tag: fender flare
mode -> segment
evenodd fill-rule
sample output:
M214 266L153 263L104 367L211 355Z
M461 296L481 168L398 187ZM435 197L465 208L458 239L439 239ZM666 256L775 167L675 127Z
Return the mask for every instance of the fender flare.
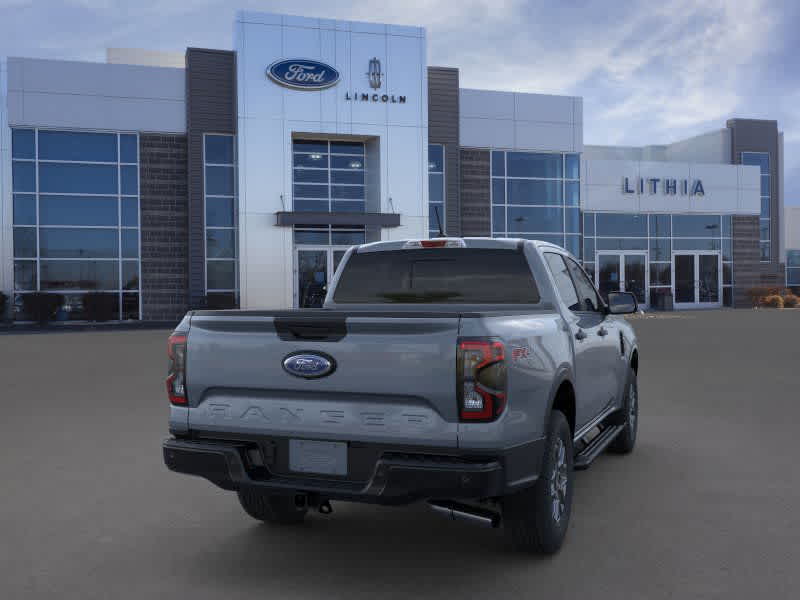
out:
M557 368L554 375L553 380L549 393L547 409L548 408L547 414L551 413L558 389L565 381L570 383L575 390L573 373L570 365L564 363ZM577 396L576 398L576 413L577 411Z

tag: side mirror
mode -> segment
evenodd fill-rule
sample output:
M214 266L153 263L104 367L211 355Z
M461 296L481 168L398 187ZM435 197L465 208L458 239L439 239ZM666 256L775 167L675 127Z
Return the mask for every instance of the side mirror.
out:
M608 310L609 314L629 314L637 312L638 306L636 298L634 294L629 292L610 292L608 295Z

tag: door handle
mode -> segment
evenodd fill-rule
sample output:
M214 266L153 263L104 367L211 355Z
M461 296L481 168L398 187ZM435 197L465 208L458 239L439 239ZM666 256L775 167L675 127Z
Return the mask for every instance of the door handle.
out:
M601 326L599 330L598 331L598 335L602 337L608 335L608 330Z
M575 338L578 340L584 340L587 336L586 332L582 329L579 329L575 334Z

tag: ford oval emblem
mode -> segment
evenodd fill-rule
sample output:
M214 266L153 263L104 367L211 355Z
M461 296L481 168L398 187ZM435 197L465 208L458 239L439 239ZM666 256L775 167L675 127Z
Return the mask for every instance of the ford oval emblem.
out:
M323 377L332 373L336 369L336 364L333 358L322 353L314 352L296 352L286 356L283 362L283 367L286 372L294 376L310 379Z
M267 68L267 75L278 84L294 89L309 90L316 90L328 88L337 84L340 78L340 74L334 67L318 61L306 59L287 59L274 62Z

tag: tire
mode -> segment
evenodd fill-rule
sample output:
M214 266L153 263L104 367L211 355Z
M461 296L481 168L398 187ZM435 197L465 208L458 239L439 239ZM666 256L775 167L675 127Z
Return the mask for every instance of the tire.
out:
M257 490L245 488L238 491L238 497L241 505L247 514L257 520L275 524L297 524L302 523L307 512L307 508L298 508L295 504L294 497L287 495L271 495Z
M540 477L533 486L502 498L502 515L505 533L517 550L542 554L553 554L560 549L568 528L572 502L574 473L573 466L574 460L571 431L565 415L556 409L551 415Z
M639 408L637 375L633 369L629 368L629 372L624 399L623 406L624 414L623 429L609 445L608 450L613 453L620 454L630 454L634 448L637 436L638 426L638 412Z

